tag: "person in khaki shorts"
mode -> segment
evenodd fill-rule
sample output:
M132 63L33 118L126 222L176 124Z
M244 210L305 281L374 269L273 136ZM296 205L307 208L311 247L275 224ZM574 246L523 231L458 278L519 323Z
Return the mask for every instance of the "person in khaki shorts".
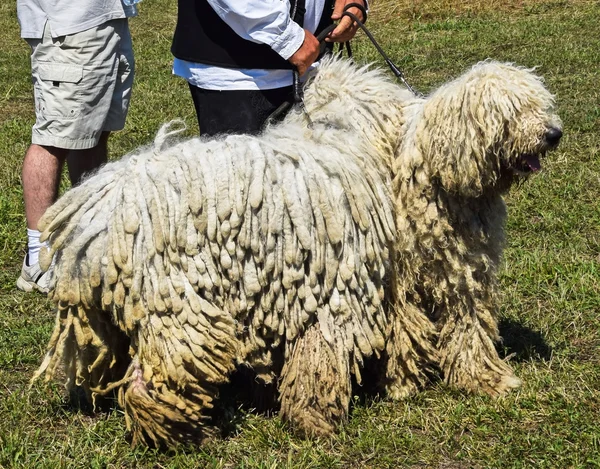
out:
M43 272L39 267L38 256L41 246L37 224L45 210L56 200L63 166L66 161L71 185L77 185L86 173L94 170L107 161L107 141L111 132L123 129L128 109L134 73L134 60L127 18L137 14L135 0L17 0L17 10L22 36L31 47L31 61L36 121L32 129L32 141L23 161L22 182L29 247L16 285L20 290L48 293L51 271Z

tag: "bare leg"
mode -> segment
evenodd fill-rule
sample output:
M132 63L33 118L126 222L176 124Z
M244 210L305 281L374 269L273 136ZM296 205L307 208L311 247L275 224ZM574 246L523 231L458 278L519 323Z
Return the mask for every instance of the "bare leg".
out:
M280 386L281 414L284 419L290 422L304 436L328 436L334 431L338 423L347 417L351 392L351 387L348 351L344 350L343 340L336 338L331 345L324 338L317 324L313 324L286 351L286 358Z
M51 276L41 270L38 257L42 246L38 229L39 221L48 208L57 200L64 161L68 162L72 185L78 184L84 173L99 166L106 161L107 153L107 139L111 133L105 131L101 136L99 143L93 148L83 150L71 151L67 149L35 144L30 145L23 162L22 171L22 183L26 220L28 231L28 247L21 274L17 279L17 288L27 292L34 290L47 293L50 287L49 280ZM46 264L44 269L49 268Z
M103 132L97 145L93 148L82 150L70 150L67 157L67 165L71 184L74 186L80 183L84 175L96 169L106 163L108 154L107 147L107 142L111 132Z
M83 150L69 150L55 147L32 144L29 148L25 156L22 169L22 179L27 227L36 230L39 220L48 207L54 203L57 197L63 165L66 159L68 165L70 180L73 185L79 183L83 175L105 163L107 159L107 143L110 132L103 132L99 142L95 147Z
M62 169L68 150L32 144L29 148L25 156L22 169L22 179L27 227L31 229L37 229L38 222L45 211L56 199L58 191Z

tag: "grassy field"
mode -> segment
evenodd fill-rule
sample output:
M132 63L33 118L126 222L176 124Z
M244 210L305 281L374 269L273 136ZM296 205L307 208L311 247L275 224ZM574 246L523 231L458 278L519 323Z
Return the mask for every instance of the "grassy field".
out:
M40 295L19 293L14 286L26 245L20 176L21 161L29 142L33 111L27 44L20 38L14 1L0 0L0 467L68 468L204 468L395 468L399 467L478 468L534 467L539 468L600 467L600 181L599 137L600 133L600 8L595 0L417 0L375 1L369 24L384 47L417 89L427 92L479 60L490 57L536 68L556 97L566 133L560 148L546 160L544 171L509 194L509 239L501 278L504 295L501 323L502 354L510 359L524 383L523 388L500 400L462 394L437 383L405 402L392 402L384 398L357 398L349 420L334 440L306 441L296 438L277 416L263 416L243 409L234 412L235 429L228 437L203 447L164 452L129 446L121 411L92 415L68 407L61 386L36 384L31 390L27 384L41 357L53 325L52 306ZM169 45L174 26L175 0L143 0L140 17L131 22L138 70L128 126L110 141L111 156L117 157L141 144L149 143L162 122L181 116L195 131L195 119L185 83L171 76ZM359 61L379 61L374 49L359 36L354 49Z

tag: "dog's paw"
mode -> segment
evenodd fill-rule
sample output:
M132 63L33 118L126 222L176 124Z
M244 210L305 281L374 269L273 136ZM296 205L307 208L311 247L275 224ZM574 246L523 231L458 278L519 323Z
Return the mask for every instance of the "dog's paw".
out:
M419 389L418 384L413 381L404 379L392 382L386 384L385 387L386 392L389 397L395 400L400 400L405 399L417 393Z
M462 375L458 373L453 373L446 378L446 383L452 387L464 390L470 393L477 394L486 394L495 398L501 397L506 395L512 390L520 387L522 383L520 379L515 376L509 368L503 372L487 369L485 369L474 375L470 374Z
M303 409L293 409L293 411L283 416L285 420L289 422L294 433L298 436L304 438L329 438L334 434L339 422L331 419L331 417L322 414L318 409L309 408Z
M522 385L522 381L513 374L505 374L503 375L499 375L492 381L487 383L482 387L482 391L489 395L493 397L500 397L504 396L514 389L518 388Z

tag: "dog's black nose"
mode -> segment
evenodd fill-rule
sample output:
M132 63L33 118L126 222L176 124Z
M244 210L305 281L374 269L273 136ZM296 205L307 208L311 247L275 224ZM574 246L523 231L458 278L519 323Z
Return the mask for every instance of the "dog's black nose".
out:
M553 127L549 129L548 129L546 133L544 138L548 145L553 147L558 145L559 142L563 134L562 130L558 128Z

